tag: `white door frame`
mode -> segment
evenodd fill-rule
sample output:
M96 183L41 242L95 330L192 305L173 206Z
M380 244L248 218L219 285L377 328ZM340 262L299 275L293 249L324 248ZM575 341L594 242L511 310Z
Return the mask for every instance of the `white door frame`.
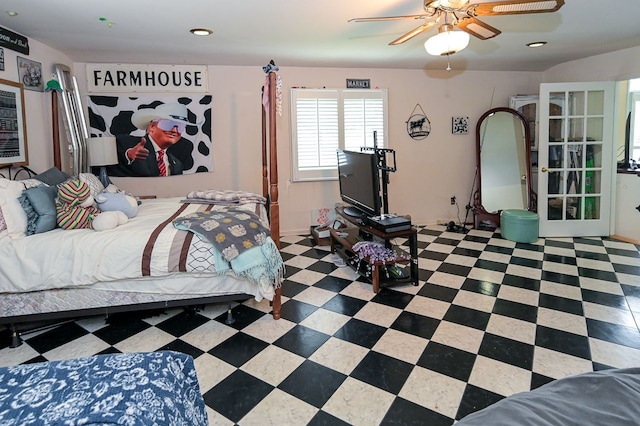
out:
M577 82L575 83L543 83L540 87L540 124L538 162L538 213L540 217L539 236L544 237L609 236L613 217L611 213L612 196L615 192L616 155L613 134L614 100L615 82ZM561 116L550 117L552 122L561 125L561 142L557 139L550 141L550 122L549 99L559 93L565 93L567 103L564 107ZM595 169L585 163L587 147L597 148L601 146L601 164L596 164ZM585 184L587 173L598 176L600 180L599 191L589 193L594 196L586 196ZM587 140L588 124L595 122L601 123L602 129L602 141ZM588 93L603 92L602 110L593 111L590 107ZM549 165L550 145L562 151L562 165ZM554 176L559 182L559 195L549 194L549 176L555 171ZM596 203L597 217L587 218L585 213L587 202ZM577 194L572 198L568 186L572 176L577 176ZM583 125L579 132L581 140L571 141L569 136L569 128L574 129ZM559 209L553 209L553 214L559 211L560 217L549 217L551 210L548 205L550 200L554 202L561 202ZM579 105L580 109L571 101L579 98L585 102ZM577 158L581 164L567 162L569 158Z

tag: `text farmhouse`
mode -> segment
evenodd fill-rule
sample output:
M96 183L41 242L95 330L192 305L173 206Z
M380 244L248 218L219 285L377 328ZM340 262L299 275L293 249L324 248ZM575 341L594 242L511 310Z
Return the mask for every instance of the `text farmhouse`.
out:
M90 92L119 92L123 91L142 92L148 92L152 91L163 92L167 91L172 92L182 91L193 92L206 92L208 84L207 72L206 67L192 66L159 66L123 64L116 65L112 64L100 65L91 64L87 66L88 88Z

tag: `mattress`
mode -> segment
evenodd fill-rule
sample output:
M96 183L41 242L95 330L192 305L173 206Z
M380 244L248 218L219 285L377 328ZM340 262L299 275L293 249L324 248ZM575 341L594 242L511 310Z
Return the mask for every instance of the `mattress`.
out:
M168 199L145 200L139 208L138 215L117 228L99 232L87 229L65 230L59 228L48 232L12 239L5 230L0 235L0 293L15 293L54 289L86 287L100 283L110 283L109 290L158 293L157 289L146 290L144 285L158 281L147 278L170 278L174 275L185 272L195 276L233 274L230 270L221 271L219 266L213 262L213 246L196 235L175 229L170 222L172 218L208 207L200 204L183 204L178 197ZM240 207L255 212L258 208L254 203ZM266 296L270 291L264 282L265 286L263 290ZM260 206L261 217L265 217L264 207ZM204 288L196 293L210 292Z

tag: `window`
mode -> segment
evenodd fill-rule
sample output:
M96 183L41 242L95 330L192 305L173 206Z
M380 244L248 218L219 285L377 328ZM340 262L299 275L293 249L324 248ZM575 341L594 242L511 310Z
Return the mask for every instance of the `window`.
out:
M336 150L340 148L359 151L362 146L373 147L375 130L377 145L381 148L386 146L387 108L387 90L297 89L291 89L292 155L293 181L328 180L337 178L337 159Z

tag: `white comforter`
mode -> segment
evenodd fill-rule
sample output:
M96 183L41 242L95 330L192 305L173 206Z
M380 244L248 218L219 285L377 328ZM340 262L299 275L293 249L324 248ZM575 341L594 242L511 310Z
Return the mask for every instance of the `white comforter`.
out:
M89 286L97 282L113 282L136 279L142 277L143 252L152 234L159 224L167 220L182 205L179 198L146 200L140 205L138 215L115 229L100 232L86 229L72 230L58 229L17 239L10 238L5 230L0 235L0 293L10 293ZM148 264L150 277L159 277L175 275L175 266L171 260L172 243L178 232L170 223L158 235ZM216 273L215 266L205 258L190 265L188 272ZM188 205L182 214L186 214L199 205Z

